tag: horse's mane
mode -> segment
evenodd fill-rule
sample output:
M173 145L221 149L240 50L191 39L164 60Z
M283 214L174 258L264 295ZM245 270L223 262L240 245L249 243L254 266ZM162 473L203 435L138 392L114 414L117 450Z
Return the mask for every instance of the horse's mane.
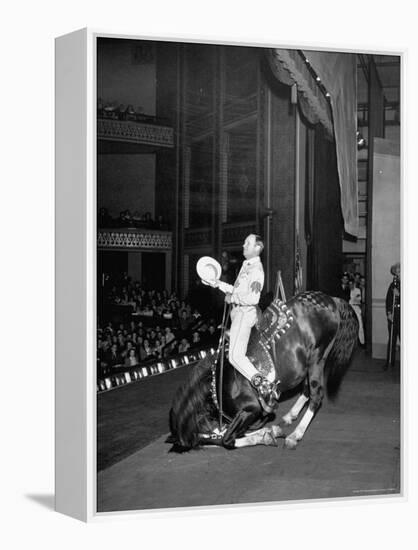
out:
M171 436L169 441L175 444L173 450L178 451L185 451L198 446L200 438L199 433L211 431L211 424L210 419L214 411L214 406L211 402L210 395L212 380L212 374L211 369L213 357L207 356L191 369L188 378L175 394L170 412L170 424Z

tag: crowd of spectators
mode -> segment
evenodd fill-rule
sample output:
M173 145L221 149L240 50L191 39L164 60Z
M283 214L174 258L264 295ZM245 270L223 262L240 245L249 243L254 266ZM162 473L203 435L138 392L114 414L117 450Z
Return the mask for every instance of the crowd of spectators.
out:
M111 216L107 208L101 207L98 213L98 226L102 228L141 228L152 229L167 230L170 228L161 215L157 216L157 219L153 219L150 212L141 213L137 211L132 212L128 209L120 212L117 218Z
M165 124L168 122L164 119L158 118L153 115L146 114L141 106L137 106L136 108L131 104L126 105L121 103L116 100L108 101L98 98L97 103L97 114L98 118L125 121L137 122L149 124Z
M339 296L349 302L354 298L357 302L360 295L360 302L362 309L362 313L364 314L365 301L366 285L366 280L364 276L359 272L349 273L351 272L344 272L341 278L340 287L340 292Z
M359 322L359 342L363 347L365 343L364 325L366 298L366 278L359 272L349 273L351 272L344 272L341 278L339 297L347 301L352 307L355 312Z
M104 279L106 284L103 289L102 297L108 303L119 305L131 306L130 320L126 322L99 321L97 339L97 357L100 371L104 371L117 367L132 367L152 359L158 360L191 350L218 346L219 330L214 318L206 318L185 300L181 300L174 291L170 295L167 291L147 290L143 289L138 281L132 281L125 272L121 279L116 280L107 275Z

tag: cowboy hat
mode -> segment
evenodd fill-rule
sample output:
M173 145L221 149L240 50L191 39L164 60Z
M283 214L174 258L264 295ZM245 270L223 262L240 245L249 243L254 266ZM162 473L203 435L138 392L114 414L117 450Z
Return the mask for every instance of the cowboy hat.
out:
M196 265L197 272L203 283L207 284L214 281L219 279L222 271L221 266L214 258L208 256L204 256L199 259Z

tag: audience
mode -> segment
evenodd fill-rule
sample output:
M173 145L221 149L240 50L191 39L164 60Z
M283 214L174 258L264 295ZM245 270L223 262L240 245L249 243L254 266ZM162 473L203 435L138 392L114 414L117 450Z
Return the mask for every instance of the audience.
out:
M116 277L105 274L102 278L102 299L105 304L131 305L133 311L131 320L124 323L109 321L98 327L97 344L97 354L100 374L115 367L132 367L152 359L163 359L195 348L216 347L219 339L219 332L216 328L215 319L203 317L197 309L193 309L187 300L181 300L174 291L170 295L167 291L145 290L138 281L133 281L125 272Z
M158 215L156 221L152 217L151 212L146 212L141 214L137 211L132 212L128 209L124 210L120 212L117 218L112 217L107 208L101 207L98 213L98 226L101 228L120 228L124 227L137 228L143 228L164 230L168 230L169 227L162 215Z
M350 298L349 302L355 313L358 319L359 324L358 335L359 341L362 346L365 342L363 324L361 309L361 293L360 289L356 284L354 279L350 279L349 285L350 287Z
M166 327L165 330L165 343L168 344L175 339L175 336L171 330L171 328L170 327Z
M198 331L194 331L192 335L192 345L196 345L202 342L201 341L200 335Z
M190 349L190 345L187 339L186 338L182 338L180 343L178 347L178 352L181 353L185 352Z
M148 124L166 124L169 122L165 119L162 119L153 115L144 113L142 105L135 108L132 104L125 105L115 100L106 100L102 98L97 98L97 117L100 119L105 119L126 121L135 122L140 122Z
M349 275L346 271L342 276L339 291L339 297L347 301L348 302L350 298L349 276Z
M138 359L134 348L131 348L125 360L125 366L130 367L132 367L138 365Z
M349 302L355 312L359 322L359 342L363 347L365 344L364 324L365 310L366 278L359 272L357 271L353 273L344 272L341 278L339 297Z

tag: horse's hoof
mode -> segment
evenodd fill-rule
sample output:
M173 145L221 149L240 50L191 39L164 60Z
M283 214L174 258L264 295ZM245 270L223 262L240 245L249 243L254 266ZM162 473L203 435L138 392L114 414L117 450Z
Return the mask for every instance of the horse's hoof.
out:
M273 437L276 438L281 438L285 437L285 435L283 431L279 425L272 425L271 428L271 432Z
M296 449L298 443L294 438L288 437L285 439L284 446L285 448L289 450L293 450Z

